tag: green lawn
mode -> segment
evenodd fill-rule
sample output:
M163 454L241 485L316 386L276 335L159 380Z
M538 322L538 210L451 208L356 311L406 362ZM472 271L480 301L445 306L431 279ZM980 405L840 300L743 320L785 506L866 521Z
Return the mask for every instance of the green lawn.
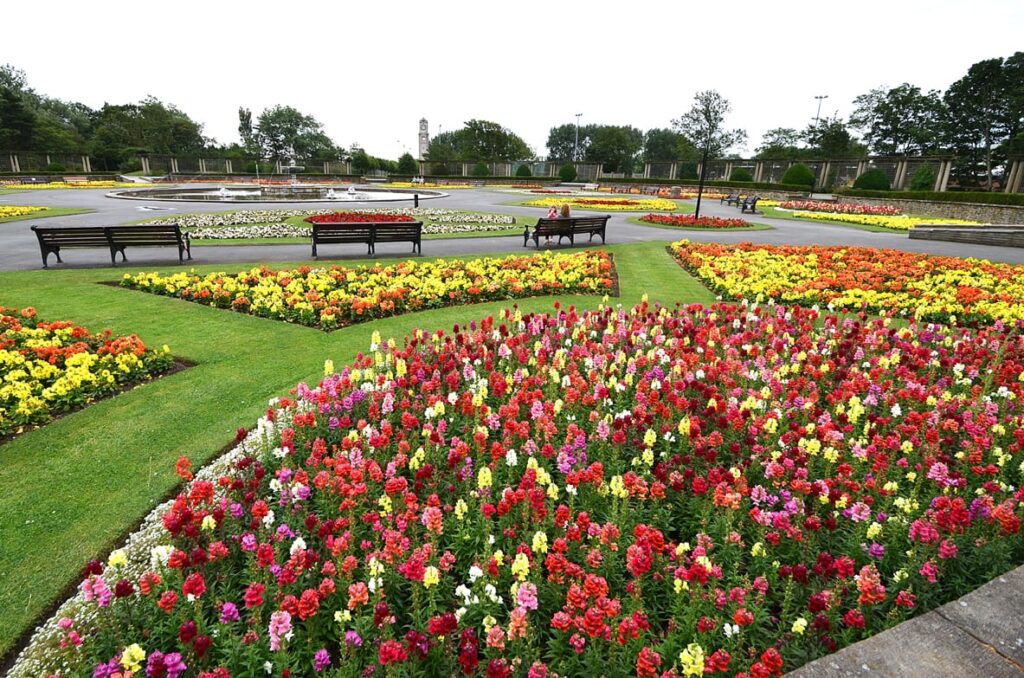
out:
M688 231L705 232L726 233L742 231L771 230L774 228L769 225L751 222L748 227L728 228L688 227L678 226L673 226L642 221L641 217L628 217L625 221L642 226L675 231Z
M150 346L168 344L175 355L196 363L194 367L93 405L0 446L0 487L0 605L5 623L0 628L0 656L9 653L17 641L58 599L89 559L105 556L153 506L178 486L173 462L185 454L199 467L232 442L237 427L251 427L266 408L268 398L284 395L298 382L317 380L328 357L341 367L367 348L373 331L400 338L416 328L443 329L494 313L512 301L435 310L366 323L330 333L101 284L121 278L125 268L0 273L0 306L35 306L43 318L72 320L95 331L108 327L118 334L136 333ZM611 301L632 306L646 292L654 302L712 302L713 296L668 255L662 242L607 247L614 255L622 297ZM523 311L550 311L553 297L518 300ZM566 296L561 303L587 308L600 304L600 297ZM200 273L226 269L225 265L194 266ZM273 264L279 268L310 263Z
M89 213L94 210L81 208L55 208L51 207L46 210L26 215L13 217L0 218L0 224L9 222L41 219L62 216L66 216L78 214Z
M777 208L768 206L761 208L761 212L764 216L772 218L784 219L806 223L812 223L851 228L859 230L880 233L886 233L906 236L907 232L878 226L857 224L847 222L833 221L826 221L815 219L806 219L793 216L792 212L781 210Z

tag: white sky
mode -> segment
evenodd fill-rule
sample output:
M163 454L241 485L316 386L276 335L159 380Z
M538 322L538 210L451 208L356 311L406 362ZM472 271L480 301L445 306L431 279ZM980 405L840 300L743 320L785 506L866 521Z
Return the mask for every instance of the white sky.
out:
M617 0L602 3L540 1L316 2L93 2L49 0L42 2L5 2L0 17L0 61L23 69L36 92L89 105L136 102L149 93L184 110L219 142L237 141L237 107L250 107L255 117L266 107L285 103L317 118L338 145L360 144L372 155L395 158L407 149L416 155L418 119L427 117L432 135L475 118L495 121L519 134L543 157L549 129L582 115L581 124L631 124L643 130L664 126L690 108L696 90L717 89L734 107L725 124L748 130L747 154L754 152L765 129L783 126L801 129L814 119L817 95L827 94L820 115L848 117L854 97L876 86L909 82L925 89L945 89L977 61L1024 50L1024 0L965 0L727 1L696 4L681 1Z

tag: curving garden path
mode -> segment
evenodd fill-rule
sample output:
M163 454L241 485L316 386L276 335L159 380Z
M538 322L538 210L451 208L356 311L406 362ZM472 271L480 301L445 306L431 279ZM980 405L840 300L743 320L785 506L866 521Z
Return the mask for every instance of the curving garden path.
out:
M649 241L672 241L683 239L728 243L751 242L771 244L856 246L889 248L958 257L972 257L1012 263L1024 263L1024 249L929 241L911 240L903 233L879 233L833 224L755 217L754 221L772 226L772 230L730 232L681 230L647 227L629 223L626 218L639 213L613 213L608 228L609 244ZM231 211L242 209L298 209L325 206L329 203L229 203L214 209L209 203L150 202L109 199L103 190L68 189L0 195L0 204L88 208L92 213L38 220L45 225L89 226L119 225L149 218L166 218L180 213ZM442 198L421 201L423 207L507 213L529 222L543 215L542 209L515 206L508 203L523 202L527 197L486 189L459 189ZM310 259L309 245L283 245L193 246L193 263L200 264L287 261ZM26 220L0 224L0 271L41 269L38 244L29 227L36 221ZM426 242L424 257L523 251L522 238L517 233L500 237L435 239ZM166 265L178 264L173 248L130 249L129 264ZM102 250L68 251L64 268L80 268L109 266ZM738 210L713 200L702 202L702 212L711 216L738 217ZM329 259L365 258L361 246L332 246L328 251ZM406 244L384 244L378 247L378 258L411 256ZM409 205L405 203L341 203L337 209Z

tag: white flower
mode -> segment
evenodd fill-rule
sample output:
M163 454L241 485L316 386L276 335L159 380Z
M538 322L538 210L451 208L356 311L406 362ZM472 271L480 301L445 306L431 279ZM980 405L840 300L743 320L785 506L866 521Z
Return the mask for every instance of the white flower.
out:
M735 624L726 623L723 628L723 632L727 638L731 638L734 635L738 634L740 630L739 626Z
M483 576L483 570L475 565L470 567L469 572L470 581L474 582Z
M301 536L295 539L292 544L290 548L290 555L295 555L295 553L299 551L303 551L307 549L307 545Z
M274 525L275 519L275 515L273 510L269 510L266 516L262 520L263 525L268 528Z
M516 467L518 460L518 456L514 449L509 449L505 456L505 461L508 467Z

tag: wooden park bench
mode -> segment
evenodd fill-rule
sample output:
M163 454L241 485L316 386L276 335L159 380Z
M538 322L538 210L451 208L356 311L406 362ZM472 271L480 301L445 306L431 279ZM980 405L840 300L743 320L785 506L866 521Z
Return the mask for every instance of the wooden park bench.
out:
M183 263L185 253L191 261L189 234L182 232L176 223L164 225L143 225L106 227L111 249L112 261L116 252L120 252L122 261L126 261L125 248L129 246L136 247L173 246L178 247L179 262Z
M759 199L757 196L750 196L743 200L741 207L741 213L748 213L748 209L751 214L756 214L756 206Z
M730 194L725 196L720 199L720 204L724 203L728 205L733 205L740 206L741 202L741 196L738 194Z
M375 244L379 242L412 242L414 252L421 253L422 221L414 222L384 222L312 223L312 256L316 259L318 245L329 244L362 243L368 246L368 256L375 253Z
M23 185L44 184L48 183L51 181L49 178L41 177L19 177L19 184Z
M575 235L587 234L590 242L596 234L601 236L604 245L606 237L606 228L610 215L597 216L560 218L549 219L545 218L539 218L532 233L528 224L524 232L524 248L531 238L538 249L540 245L540 237L549 238L557 237L560 243L562 238L568 237L573 245Z
M73 176L64 176L63 179L64 183L69 184L77 184L86 183L90 180L87 176L75 175Z
M55 254L59 263L64 263L60 255L61 249L107 247L110 252L112 264L116 264L116 254L120 251L123 261L126 261L125 248L129 246L164 246L173 245L178 247L179 261L183 263L185 252L191 260L189 235L182 233L177 224L162 225L99 227L73 227L31 226L39 242L44 268L48 268L48 255Z

